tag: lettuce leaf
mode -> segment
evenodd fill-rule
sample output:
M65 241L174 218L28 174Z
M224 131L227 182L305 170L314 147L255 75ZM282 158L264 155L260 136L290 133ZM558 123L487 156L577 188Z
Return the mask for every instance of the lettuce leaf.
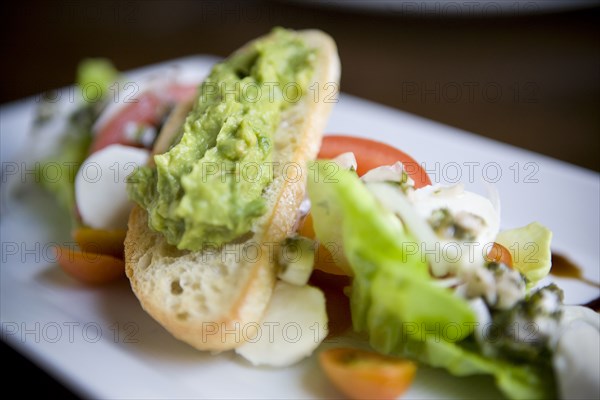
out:
M100 98L106 96L110 85L117 80L119 74L110 60L103 58L89 58L81 61L78 66L77 71L77 83L82 90L89 86L93 86L100 91L99 92L97 97Z
M533 364L516 364L503 360L487 358L478 353L475 345L465 346L465 342L470 345L467 341L460 343L450 343L441 341L429 340L425 342L416 342L412 341L405 344L401 354L418 360L431 366L443 368L455 376L462 376L484 374L493 375L497 386L506 397L513 399L545 399L556 398L556 391L553 379L553 372L550 364L543 363Z
M93 138L92 127L103 108L109 86L119 78L119 73L108 59L100 58L91 58L80 61L77 70L77 84L83 89L92 84L98 91L97 101L83 101L73 113L67 116L59 114L51 115L50 118L68 118L68 123L65 131L61 136L61 142L57 152L36 164L36 181L54 196L61 207L70 213L72 226L78 225L78 219L75 201L75 192L74 183L77 172L86 157ZM48 121L41 121L42 124ZM44 107L43 103L39 106Z
M527 281L527 288L533 287L542 279L547 276L551 268L551 246L552 232L547 228L535 221L527 226L510 230L501 231L495 240L511 252L513 263L513 267L522 273L525 277Z
M376 348L388 350L394 346L398 338L381 334L391 329L401 332L416 340L424 340L427 332L435 334L449 341L461 340L471 334L476 320L473 312L466 302L456 297L448 290L433 284L426 261L409 232L405 230L399 219L380 205L354 173L339 169L329 181L324 180L326 163L317 163L317 167L310 168L318 172L309 182L309 193L314 210L323 209L334 210L314 218L315 230L318 238L322 239L322 233L333 226L341 233L344 253L349 262L355 277L351 294L351 306L353 323L356 330L367 330L373 333L372 338ZM449 323L461 327L452 335L444 335ZM332 217L334 225L328 225L327 215Z
M60 151L37 164L37 182L54 196L61 207L70 213L72 225L76 225L78 221L75 200L75 192L74 183L77 172L87 155L92 139L92 126L98 114L93 106L86 106L75 112L70 118L68 128L61 140Z
M335 195L335 187L328 183L338 183L338 178L331 177L336 176L340 168L338 164L332 161L320 161L322 162L312 164L309 168L310 176L309 182L319 182L324 183L318 186L319 190L309 190L311 203L311 210L313 226L321 244L330 252L333 262L346 273L349 275L353 274L343 251L342 233L339 228L343 218L342 211L332 199Z
M518 365L508 361L483 357L474 342L472 333L477 321L470 305L447 289L437 285L429 273L426 259L415 240L396 216L382 207L354 173L346 171L327 172L324 162L317 162L309 168L313 173L308 185L312 208L315 231L318 239L338 240L354 276L350 296L351 310L354 330L368 332L371 346L380 352L410 357L430 365L443 368L458 376L481 374L493 374L499 387L508 398L547 398L553 396L552 372L546 369L547 364L533 365Z

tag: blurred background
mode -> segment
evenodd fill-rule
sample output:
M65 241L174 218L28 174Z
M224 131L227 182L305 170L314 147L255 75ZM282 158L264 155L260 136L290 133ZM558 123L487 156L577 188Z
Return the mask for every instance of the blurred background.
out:
M119 1L80 2L72 1L20 1L2 4L2 50L0 103L6 103L50 89L73 83L77 63L84 57L109 57L121 71L192 54L227 55L250 39L265 33L277 25L293 28L319 28L331 34L337 42L342 63L342 91L507 143L528 149L600 172L600 13L599 2L594 0L496 1L341 1ZM11 360L15 373L32 374L32 366L2 345L3 360ZM55 390L63 390L40 372L33 381Z
M225 56L248 40L269 31L275 25L296 28L316 27L329 32L337 42L343 66L342 83L343 91L491 138L532 150L600 172L600 67L599 2L595 0L497 1L443 0L385 1L161 1L105 1L95 2L61 1L21 1L3 5L1 82L1 103L73 83L77 61L90 56L108 56L121 71L191 54L211 54Z

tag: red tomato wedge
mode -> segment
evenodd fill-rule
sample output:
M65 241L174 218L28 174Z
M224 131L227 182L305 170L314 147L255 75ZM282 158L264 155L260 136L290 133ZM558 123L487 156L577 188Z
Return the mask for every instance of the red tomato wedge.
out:
M97 285L112 282L125 276L125 264L123 260L111 256L84 252L67 247L57 246L55 250L58 262L61 267L67 274L84 283L88 284Z
M404 152L384 143L378 142L370 139L346 136L331 135L333 136L324 136L318 157L320 159L331 159L345 152L353 152L356 158L358 166L357 172L359 176L374 168L384 165L391 165L398 161L402 162L407 173L415 182L415 188L420 188L424 186L431 185L431 180L423 168L414 159Z
M162 119L164 112L170 104L184 101L189 99L195 95L196 91L196 86L190 86L172 85L159 94L151 91L144 92L138 96L129 103L119 110L120 111L98 131L95 139L91 146L90 153L93 153L112 144L121 144L139 147L139 144L131 142L125 135L128 124L134 123L154 126L158 126Z
M487 261L491 261L499 263L502 263L511 268L513 267L513 263L512 256L509 250L500 244L495 242L494 241L493 245L489 251L486 258Z
M403 393L411 384L416 373L416 364L411 361L362 350L349 348L336 348L322 351L319 356L320 365L333 384L342 392L351 399L395 399Z

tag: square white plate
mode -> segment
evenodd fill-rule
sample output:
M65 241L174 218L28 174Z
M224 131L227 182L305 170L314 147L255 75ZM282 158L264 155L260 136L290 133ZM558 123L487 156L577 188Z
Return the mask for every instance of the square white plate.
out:
M68 221L33 184L32 165L23 164L32 141L28 134L36 99L31 98L0 107L0 130L2 170L1 259L1 338L32 359L73 390L85 396L108 398L217 398L263 399L339 398L340 394L330 386L321 372L314 356L290 368L274 369L253 367L231 352L215 355L199 352L173 338L144 312L125 281L101 288L83 287L61 272L53 261L52 244L68 239ZM503 144L403 112L342 94L329 122L327 132L372 138L400 148L422 162L434 182L452 183L459 180L479 191L485 182L494 184L500 193L503 228L519 227L533 221L540 221L554 231L553 247L582 267L586 278L595 282L600 281L600 227L600 178L596 173L537 154ZM454 378L443 371L420 367L416 380L404 397L409 398L479 398L499 397L490 378ZM565 290L566 303L577 304L599 297L599 289L576 281L551 277ZM174 63L187 63L207 71L215 61L215 57L197 56L152 66L130 73L135 78ZM24 185L9 188L6 183L15 167L23 176ZM329 347L356 340L338 337L322 345Z

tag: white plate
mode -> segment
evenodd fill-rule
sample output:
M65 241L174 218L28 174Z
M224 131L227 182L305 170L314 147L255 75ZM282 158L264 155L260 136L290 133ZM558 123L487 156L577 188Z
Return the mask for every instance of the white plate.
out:
M33 175L25 174L26 185L9 191L5 181L15 165L24 173L21 154L26 154L31 145L28 131L35 99L27 99L0 108L2 175L1 256L1 307L2 339L32 359L76 392L90 397L147 398L270 398L274 399L335 398L340 396L327 382L313 357L290 368L274 369L252 367L231 352L215 355L199 352L173 338L144 313L126 282L93 289L81 286L62 273L53 262L50 245L68 237L68 223L32 183ZM401 148L423 163L435 181L462 181L477 188L485 181L494 181L502 197L503 227L516 227L537 220L551 228L555 234L553 248L567 255L584 269L585 277L596 282L600 281L599 260L600 183L598 174L536 154L496 142L402 112L343 94L334 109L327 131L376 139ZM455 378L442 371L422 367L406 398L477 398L498 396L490 378ZM565 290L567 303L586 302L598 296L599 290L576 281L556 279ZM178 60L208 70L215 58L201 56ZM323 346L336 346L352 339L339 337ZM161 64L140 71L147 73L166 66Z

